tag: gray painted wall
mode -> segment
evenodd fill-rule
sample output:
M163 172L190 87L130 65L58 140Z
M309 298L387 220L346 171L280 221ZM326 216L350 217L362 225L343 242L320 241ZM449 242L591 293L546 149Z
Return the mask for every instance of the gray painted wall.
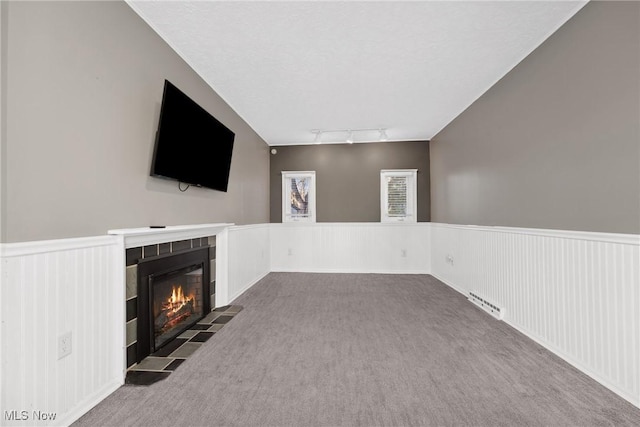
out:
M2 58L7 74L2 90L3 105L2 114L6 116L6 136L2 142L7 164L1 181L7 186L0 196L4 212L1 241L12 242L105 234L108 229L146 226L152 224L187 224L220 222L259 223L268 221L269 161L268 146L190 67L123 2L11 2L6 9L8 24ZM175 182L149 177L150 165L165 78L174 83L236 134L228 193L195 188L181 194Z
M429 221L430 213L429 172L429 142L421 142L389 142L358 144L342 144L308 145L275 147L278 153L271 156L270 168L271 222L282 222L282 184L281 171L316 171L316 186L317 222L380 222L380 169L418 169L417 189L418 193L418 221Z
M2 242L3 232L5 230L6 206L3 194L6 194L6 133L6 96L5 96L7 85L6 77L7 77L6 67L7 37L7 15L8 3L0 1L0 242Z
M640 4L636 2L590 2L564 26L434 138L431 143L432 220L437 222L629 233L640 233Z

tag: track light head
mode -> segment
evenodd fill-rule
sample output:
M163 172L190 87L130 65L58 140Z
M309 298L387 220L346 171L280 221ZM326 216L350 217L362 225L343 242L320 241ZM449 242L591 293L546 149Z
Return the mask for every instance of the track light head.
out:
M346 128L340 129L313 129L309 131L314 135L313 143L317 144L326 143L334 144L337 143L343 143L353 144L355 141L355 135L359 136L358 141L362 143L366 142L388 141L387 128ZM375 132L379 133L377 141L375 139ZM347 134L346 139L342 139L346 133ZM321 141L324 137L325 141Z

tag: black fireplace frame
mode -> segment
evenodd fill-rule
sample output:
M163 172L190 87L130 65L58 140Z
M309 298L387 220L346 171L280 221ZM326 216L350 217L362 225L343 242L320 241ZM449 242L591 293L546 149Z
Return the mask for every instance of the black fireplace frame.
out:
M209 247L195 248L159 256L147 260L141 259L138 264L137 277L138 287L137 310L138 314L137 323L137 363L158 349L154 349L153 326L153 320L151 314L151 307L149 281L149 276L163 274L194 265L201 265L203 273L203 315L189 324L195 323L207 315L211 310L209 294L210 294L210 270Z

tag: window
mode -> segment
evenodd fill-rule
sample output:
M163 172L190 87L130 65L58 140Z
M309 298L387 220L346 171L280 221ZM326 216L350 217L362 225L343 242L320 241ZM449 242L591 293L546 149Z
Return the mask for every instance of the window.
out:
M282 222L315 222L315 171L304 171L302 172L282 172Z
M381 170L381 222L417 222L417 169L408 169L406 170Z

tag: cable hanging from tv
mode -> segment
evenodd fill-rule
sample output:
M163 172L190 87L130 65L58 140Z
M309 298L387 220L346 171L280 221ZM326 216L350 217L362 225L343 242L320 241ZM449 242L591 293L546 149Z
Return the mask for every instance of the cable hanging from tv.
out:
M187 185L183 190L182 187L182 182L178 182L178 187L181 192L185 192L190 186L190 184L185 184Z

